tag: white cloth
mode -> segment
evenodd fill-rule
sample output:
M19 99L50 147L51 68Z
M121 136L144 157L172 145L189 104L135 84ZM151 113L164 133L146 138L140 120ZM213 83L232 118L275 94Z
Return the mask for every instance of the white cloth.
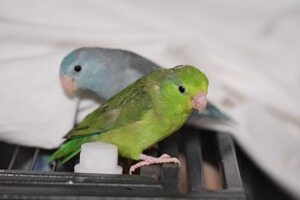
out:
M58 78L59 65L62 58L73 49L84 46L94 46L127 49L138 53L165 67L170 67L180 64L191 64L197 66L207 74L210 80L209 99L228 114L235 119L236 125L232 127L214 123L205 123L206 126L229 131L257 163L262 168L276 180L300 198L300 89L300 62L299 58L300 46L300 2L295 0L281 1L268 0L264 1L252 0L240 2L232 1L146 1L65 1L55 0L42 1L35 0L21 1L1 0L0 5L0 111L0 140L26 145L48 148L58 147L62 137L72 126L79 98L69 99L62 91ZM81 109L81 119L92 109ZM80 107L94 104L81 102Z

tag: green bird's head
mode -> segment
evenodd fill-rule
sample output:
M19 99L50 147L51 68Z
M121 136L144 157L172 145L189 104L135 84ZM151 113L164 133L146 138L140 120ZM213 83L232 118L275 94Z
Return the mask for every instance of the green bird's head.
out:
M163 93L163 98L172 105L170 106L179 110L184 113L190 113L194 109L199 110L197 111L202 112L206 109L207 100L206 96L209 82L205 74L195 67L188 65L181 65L167 70L166 75L166 79L162 82L161 86Z

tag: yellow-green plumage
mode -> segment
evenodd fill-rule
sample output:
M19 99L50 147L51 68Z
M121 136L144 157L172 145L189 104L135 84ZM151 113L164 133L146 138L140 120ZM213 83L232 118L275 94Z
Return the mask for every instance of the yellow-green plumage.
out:
M70 131L66 137L69 139L66 143L51 156L48 161L63 157L65 162L80 152L80 145L86 142L99 141L114 144L118 146L119 156L138 160L141 153L146 149L168 136L181 127L192 111L191 98L199 92L206 93L208 85L208 80L204 74L196 68L191 66L178 66L171 69L158 69L138 80L117 94L85 118L77 127ZM185 86L185 92L181 93L178 89L179 86Z

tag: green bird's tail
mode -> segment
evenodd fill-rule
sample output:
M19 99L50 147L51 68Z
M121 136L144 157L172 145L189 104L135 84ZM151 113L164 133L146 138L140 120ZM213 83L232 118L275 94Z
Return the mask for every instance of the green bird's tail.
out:
M66 163L68 161L73 157L78 154L81 150L81 145L84 143L92 141L90 137L79 137L81 138L76 138L68 141L64 144L47 159L47 163L49 163L54 160L57 159L61 158L65 157L64 158L61 163L62 164Z

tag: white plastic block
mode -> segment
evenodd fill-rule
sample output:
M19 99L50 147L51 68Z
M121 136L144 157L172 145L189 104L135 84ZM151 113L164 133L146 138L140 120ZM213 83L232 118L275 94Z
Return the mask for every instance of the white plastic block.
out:
M80 173L93 173L114 174L122 174L122 167L118 165L118 151L117 146L111 144L99 142L89 142L91 143L86 143L81 146L80 161L74 168L74 171Z

